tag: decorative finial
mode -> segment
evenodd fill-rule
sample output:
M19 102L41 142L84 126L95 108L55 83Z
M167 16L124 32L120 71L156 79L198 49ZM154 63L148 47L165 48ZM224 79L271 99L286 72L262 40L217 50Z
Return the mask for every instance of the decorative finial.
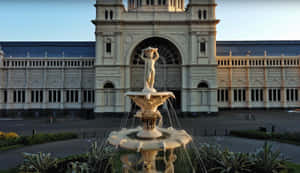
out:
M229 56L232 56L232 50L230 48Z
M265 49L264 54L264 56L267 56L267 51Z
M248 56L250 56L251 52L252 51L248 50L247 55Z
M2 49L2 45L0 45L0 57L3 57L4 55L4 51Z

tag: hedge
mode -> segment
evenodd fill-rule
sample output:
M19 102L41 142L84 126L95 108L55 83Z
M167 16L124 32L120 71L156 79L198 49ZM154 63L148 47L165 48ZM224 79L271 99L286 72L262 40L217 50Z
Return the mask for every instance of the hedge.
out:
M231 136L242 137L253 139L270 140L278 141L279 142L293 144L300 145L300 134L299 132L295 132L291 133L290 132L282 133L270 133L264 132L257 130L243 130L237 131L239 130L234 130L230 132L230 134Z
M45 143L58 141L71 139L78 138L78 135L75 133L67 132L63 132L65 133L60 133L38 134L31 136L22 136L18 138L10 139L6 139L0 140L0 151L13 146L16 145L21 145L19 146L26 145L24 146L30 145L41 144Z

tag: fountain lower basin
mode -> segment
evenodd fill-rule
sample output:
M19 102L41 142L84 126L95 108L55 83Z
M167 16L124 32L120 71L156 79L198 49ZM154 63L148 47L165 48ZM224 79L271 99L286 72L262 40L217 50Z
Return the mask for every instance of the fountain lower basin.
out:
M142 130L142 129L143 128L139 127L138 128L130 129L123 129L120 131L113 131L108 138L108 142L113 145L117 147L123 148L129 150L138 152L143 151L148 151L159 150L164 151L174 149L179 147L184 146L191 142L192 138L185 130L177 130L171 127L169 128L156 128L163 134L161 137L153 139L141 138L136 135L138 132Z

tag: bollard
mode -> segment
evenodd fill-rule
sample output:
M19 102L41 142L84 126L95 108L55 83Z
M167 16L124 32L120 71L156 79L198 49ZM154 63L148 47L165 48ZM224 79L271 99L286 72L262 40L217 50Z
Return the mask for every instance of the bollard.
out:
M32 131L32 136L34 136L36 134L36 130L34 128Z
M275 133L275 127L276 126L272 125L272 133Z

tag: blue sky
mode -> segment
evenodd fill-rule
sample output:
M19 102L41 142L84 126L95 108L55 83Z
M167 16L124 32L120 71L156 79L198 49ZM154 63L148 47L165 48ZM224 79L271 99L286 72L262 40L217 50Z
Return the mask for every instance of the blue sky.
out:
M0 41L85 41L94 40L94 26L90 21L95 18L94 0L0 0ZM218 5L217 10L217 18L221 19L221 23L218 26L217 40L300 40L300 0L217 0Z

